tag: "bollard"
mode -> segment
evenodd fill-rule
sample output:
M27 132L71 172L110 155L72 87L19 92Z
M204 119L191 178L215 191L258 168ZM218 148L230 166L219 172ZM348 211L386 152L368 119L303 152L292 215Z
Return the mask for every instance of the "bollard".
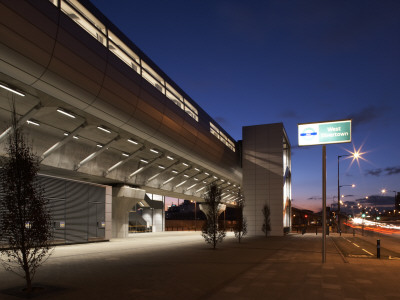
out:
M380 259L380 239L378 239L377 242L377 258Z

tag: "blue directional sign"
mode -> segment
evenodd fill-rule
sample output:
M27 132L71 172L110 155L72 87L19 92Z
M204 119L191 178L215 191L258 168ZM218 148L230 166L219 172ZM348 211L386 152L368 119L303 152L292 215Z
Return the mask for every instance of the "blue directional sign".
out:
M351 142L351 120L341 120L339 121L330 121L326 122L314 123L298 124L298 140L299 146L322 145L327 144L342 143L346 143Z

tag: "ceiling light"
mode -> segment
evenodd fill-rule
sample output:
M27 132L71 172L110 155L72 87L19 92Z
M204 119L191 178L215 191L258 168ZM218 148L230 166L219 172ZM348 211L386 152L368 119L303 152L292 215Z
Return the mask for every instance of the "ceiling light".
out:
M67 116L71 118L76 118L75 115L74 115L71 113L64 110L60 108L58 108L57 111L58 112Z
M200 169L196 168L194 169L199 172L200 172Z
M158 154L160 152L154 149L150 149L151 152Z
M208 182L204 181L202 182L206 184Z
M189 176L190 175L184 174L184 177L188 178Z
M165 169L165 167L161 165L157 166L161 169Z
M218 179L218 177L214 176L213 177L214 179Z
M128 139L127 141L133 144L137 145L139 143L137 142L136 141L132 139Z
M108 133L110 133L112 132L108 129L102 126L97 126L98 129Z
M167 180L162 183L165 184L169 182L176 177L172 177Z
M203 187L199 189L194 193L196 193L204 189L206 187Z
M122 152L122 155L126 157L129 157L129 154L124 152Z
M140 161L147 164L149 162L145 160L143 160L145 159L140 159Z
M187 190L189 190L198 184L196 183L187 188Z
M104 147L100 144L95 145L100 148Z
M166 157L170 160L174 160L174 158L170 156L168 156Z
M198 178L194 178L195 182L196 181L200 180Z
M209 173L205 172L204 174L208 176L211 175Z
M142 167L136 170L136 171L129 175L131 177L135 175L141 171L144 167Z
M22 93L3 84L1 83L0 82L0 87L11 92L23 97L26 95Z
M179 171L173 170L172 169L172 173L177 174L178 172Z
M176 186L176 188L184 184L185 182L186 184L186 180L184 181L183 181Z
M68 136L69 134L70 133L64 132L64 136Z
M77 136L73 136L74 139L79 139L79 137Z
M187 167L190 166L186 163L181 163L185 166Z
M40 125L37 121L30 120L27 120L27 123L30 124L37 126L41 126Z

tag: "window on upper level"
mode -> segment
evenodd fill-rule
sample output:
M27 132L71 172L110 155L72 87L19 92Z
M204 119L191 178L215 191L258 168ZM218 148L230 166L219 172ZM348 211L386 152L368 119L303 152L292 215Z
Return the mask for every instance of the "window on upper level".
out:
M198 111L188 100L184 99L185 107L185 112L188 114L197 121L198 121Z
M140 61L139 56L135 53L124 43L114 34L110 31L108 32L109 42L109 50L112 52L130 67L140 74Z
M106 33L105 26L95 17L83 6L79 2L75 0L62 0L61 3L61 10L67 15L75 22L101 43L105 46L106 44Z
M183 110L184 110L184 107L183 98L172 86L167 83L166 84L166 96L178 106Z
M145 79L155 87L162 93L165 94L165 83L162 77L157 74L150 66L143 61L142 62L142 77Z
M235 152L235 146L234 142L227 137L223 132L219 130L217 126L210 122L210 132L215 136L224 144L234 152Z

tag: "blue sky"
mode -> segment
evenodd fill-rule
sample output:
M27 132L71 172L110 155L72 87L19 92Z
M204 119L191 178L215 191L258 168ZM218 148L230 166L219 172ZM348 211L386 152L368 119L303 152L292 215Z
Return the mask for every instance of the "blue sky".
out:
M371 195L379 195L382 188L400 191L400 135L398 131L398 116L400 109L400 3L396 0L308 0L240 1L236 0L168 1L163 0L127 1L91 0L101 11L189 95L237 140L242 139L242 126L283 122L292 145L293 206L317 210L321 209L321 169L322 163L321 146L297 148L297 123L353 118L353 144L327 145L327 199L328 205L337 193L337 155L347 154L346 150L362 148L366 161L350 164L351 160L343 159L340 163L341 172L340 177L341 184L356 184L356 189L344 187L342 191L348 201Z

